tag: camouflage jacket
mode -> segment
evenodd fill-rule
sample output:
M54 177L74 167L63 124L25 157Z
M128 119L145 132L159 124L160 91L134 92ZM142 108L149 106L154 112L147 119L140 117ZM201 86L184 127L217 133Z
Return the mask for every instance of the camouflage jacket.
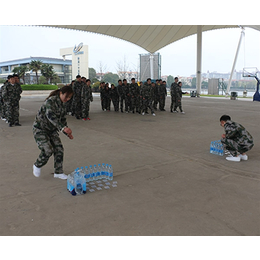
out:
M182 92L182 90L180 86L178 84L175 89L175 94L176 98L180 99L181 97L182 99L182 94L185 94L185 92Z
M176 87L178 87L178 84L175 82L174 81L171 85L171 89L170 92L171 96L175 96L176 94Z
M125 97L125 90L123 86L124 85L118 85L117 88L117 90L119 97Z
M246 143L253 144L253 138L249 132L241 125L237 123L230 120L227 120L224 126L226 137L224 138L229 139L231 139L238 143L242 144Z
M82 84L81 95L80 94L81 98L81 102L85 102L91 99L91 96L93 99L92 95L92 92L90 88L90 87L85 84Z
M76 81L73 86L73 92L74 92L73 96L73 100L80 100L81 98L82 93L82 89L85 84L86 83Z
M158 95L161 96L167 96L167 94L166 85L162 84L160 85L158 85Z
M129 97L130 95L130 90L129 86L130 86L128 82L125 86L123 83L122 87L123 86L126 97Z
M66 118L65 117L66 113L66 109L65 104L60 99L59 95L57 95L49 98L45 101L39 110L36 116L35 120L33 124L33 127L48 132L61 131L63 127L67 126Z
M20 84L16 84L12 85L12 84L8 82L2 88L2 97L5 102L10 102L19 101L21 97L22 90Z
M154 91L151 84L144 83L144 84L141 89L140 92L140 96L142 96L142 98L148 99L152 99L154 96Z
M117 100L119 96L118 97L118 92L116 86L113 90L111 87L110 94L111 99L116 100Z
M137 83L131 83L129 86L129 93L131 97L136 97L137 95L137 90L138 86Z

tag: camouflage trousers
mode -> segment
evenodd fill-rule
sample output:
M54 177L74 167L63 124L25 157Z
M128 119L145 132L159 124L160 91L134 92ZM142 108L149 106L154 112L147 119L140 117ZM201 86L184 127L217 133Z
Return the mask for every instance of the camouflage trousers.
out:
M142 112L147 112L148 110L148 108L150 108L152 115L154 112L154 110L153 109L151 100L148 99L150 98L145 98L144 100L143 98L142 105Z
M125 101L125 97L124 96L120 96L122 97L119 97L119 102L120 110L123 111L123 105Z
M164 96L160 96L159 101L159 109L162 110L164 109L165 105L165 96L163 95Z
M223 138L222 137L221 141L225 148L225 149L229 151L232 156L237 156L239 153L242 154L252 149L254 145L252 142L253 141L247 141L246 139L244 143L239 143L231 139Z
M39 149L42 151L34 164L34 165L39 168L43 167L48 161L52 154L54 155L54 165L55 173L58 174L63 173L63 163L64 151L63 146L61 142L61 140L58 134L58 132L47 132L39 129L33 128L33 133L34 137Z
M125 99L125 111L128 112L131 110L131 97L127 95Z
M170 110L174 110L173 109L176 105L176 97L172 95L171 97L171 101Z
M89 98L86 102L82 103L82 118L88 118L89 116L89 109L90 105L90 101Z
M117 97L116 99L112 98L112 102L114 107L114 111L119 111L119 100Z
M159 102L159 96L157 95L155 95L153 102L153 108L157 110L158 100Z
M4 103L6 104L4 105L5 109L5 118L7 119L8 123L15 124L15 123L19 123L19 101L15 101L9 102L9 101Z
M75 98L74 100L73 98L72 105L72 112L74 116L75 114L75 117L81 118L82 116L81 100L79 98Z

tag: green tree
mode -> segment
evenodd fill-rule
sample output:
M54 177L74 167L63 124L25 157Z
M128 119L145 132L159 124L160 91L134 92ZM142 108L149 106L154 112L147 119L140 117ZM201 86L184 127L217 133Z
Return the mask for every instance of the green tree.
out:
M193 79L192 77L191 86L192 88L196 88L196 77L194 77Z
M61 83L61 80L59 76L58 76L55 72L51 78L50 79L52 84L53 82L56 86L57 83Z
M174 79L172 75L169 75L167 78L167 86L170 87L171 87L171 85L174 81Z
M38 79L38 71L41 70L41 66L43 65L42 61L38 60L32 60L29 64L29 69L36 73L36 76L37 84L39 84Z
M25 83L25 74L28 70L28 67L26 65L22 65L22 66L15 67L12 72L16 74L18 74L19 78L22 78L23 82L24 85Z
M207 89L208 87L208 82L204 81L202 81L201 86L202 89Z
M96 81L91 87L92 87L92 91L95 92L99 92L100 81Z
M110 73L108 73L104 75L103 81L116 85L117 85L119 78L120 77L116 74Z
M42 76L40 76L39 79L39 83L42 84L47 84L47 80L46 77Z
M89 78L92 82L95 77L96 79L96 70L93 68L89 68Z
M41 74L46 78L48 84L49 83L50 83L51 78L53 78L55 74L54 70L52 65L48 64L43 64L40 69L41 70Z

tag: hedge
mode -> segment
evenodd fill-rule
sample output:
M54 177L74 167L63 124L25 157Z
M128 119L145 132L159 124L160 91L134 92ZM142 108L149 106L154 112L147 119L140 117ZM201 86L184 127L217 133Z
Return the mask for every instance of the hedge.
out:
M30 85L21 85L22 89L25 90L54 90L58 89L58 86L57 85L53 85L39 84L34 84Z

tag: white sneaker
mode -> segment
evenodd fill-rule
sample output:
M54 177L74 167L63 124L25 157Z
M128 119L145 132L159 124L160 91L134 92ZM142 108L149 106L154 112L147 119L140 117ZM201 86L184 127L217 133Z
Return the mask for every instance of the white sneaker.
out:
M58 174L54 173L54 178L58 178L66 180L68 177L68 176L63 173L62 174Z
M238 156L233 157L235 156L230 156L226 157L226 160L231 161L238 162L242 159Z
M41 173L41 168L39 168L34 165L33 166L33 175L36 177L40 177Z
M183 111L180 113L185 114L185 112Z
M142 115L144 116L145 114L143 111Z
M152 115L155 116L156 116L154 112Z
M240 154L239 156L241 159L242 160L248 160L248 156L246 154L244 155Z

